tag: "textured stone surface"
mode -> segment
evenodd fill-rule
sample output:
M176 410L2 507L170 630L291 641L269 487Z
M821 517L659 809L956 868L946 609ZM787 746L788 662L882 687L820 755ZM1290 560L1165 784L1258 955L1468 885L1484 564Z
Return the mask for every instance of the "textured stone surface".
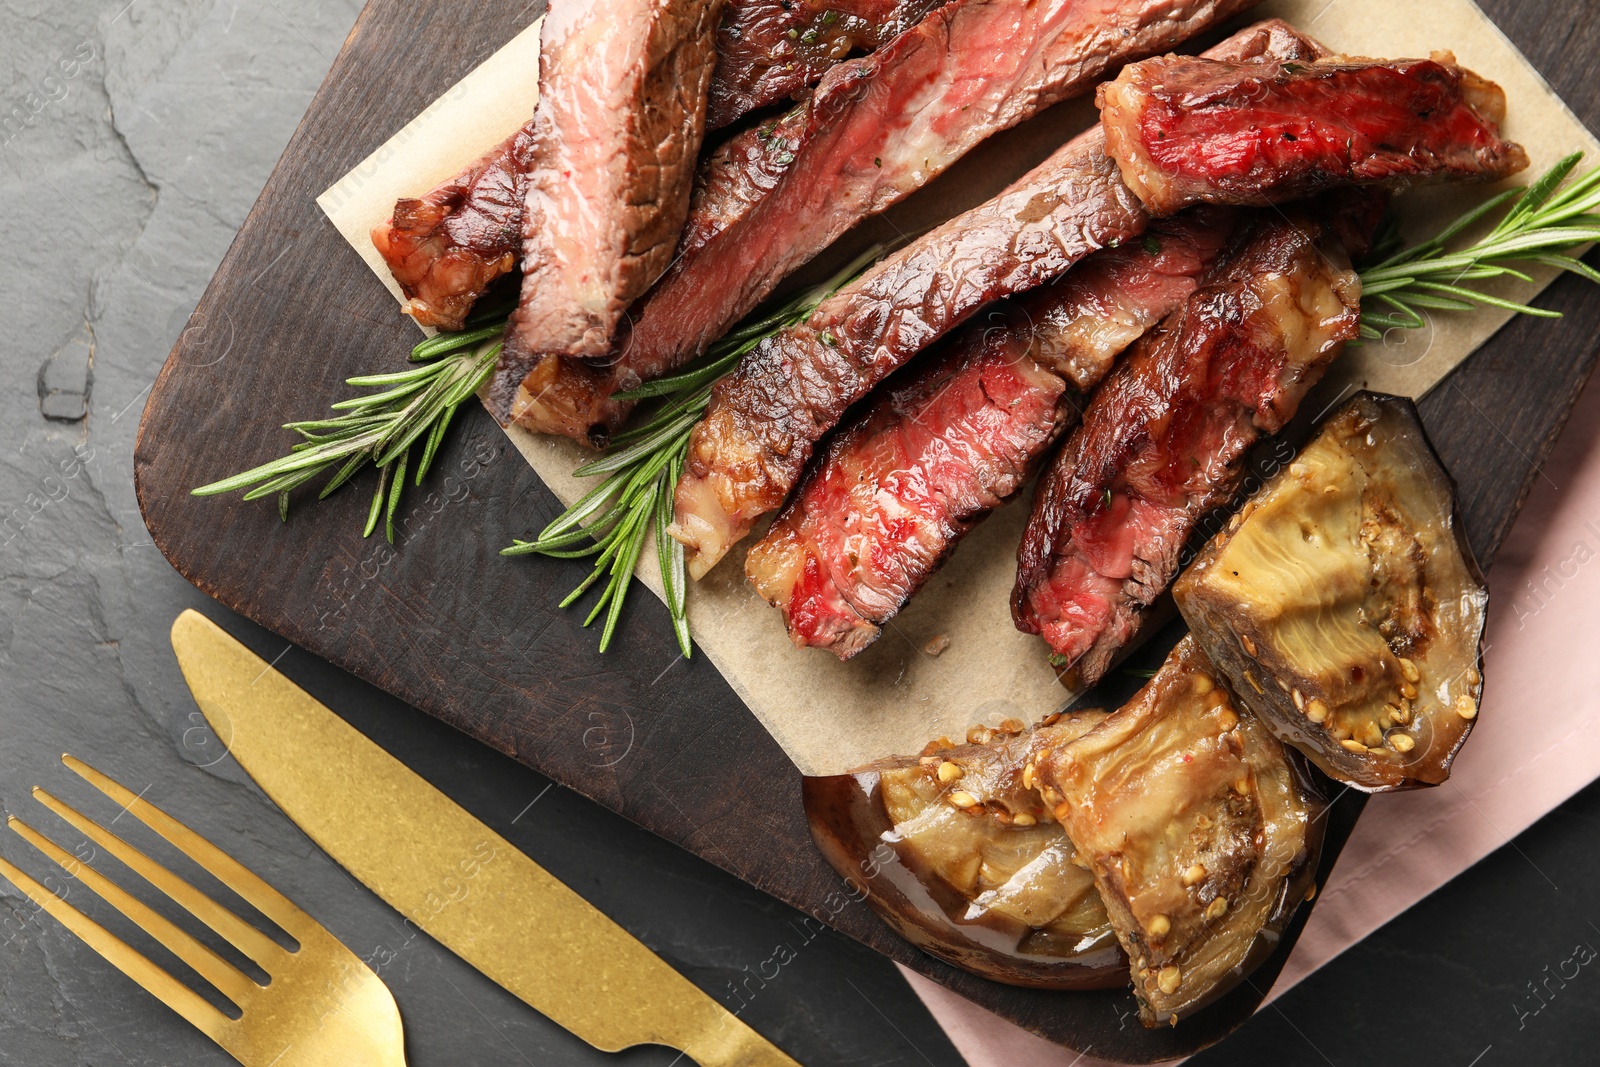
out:
M28 796L40 784L106 819L117 813L55 761L64 750L86 758L205 833L301 903L360 954L394 954L381 970L405 1016L411 1062L418 1065L672 1063L661 1049L610 1057L589 1050L427 939L407 940L397 916L325 858L223 757L188 696L165 638L174 615L199 606L628 927L703 987L734 1007L732 989L788 945L795 955L750 1001L744 1017L812 1065L956 1065L956 1055L889 964L838 936L811 936L793 911L543 779L224 612L178 578L150 545L135 507L130 472L133 435L147 389L359 10L355 0L72 0L0 0L0 227L13 246L0 273L0 303L10 315L0 349L6 389L0 390L0 804L75 847L81 841ZM1306 983L1200 1062L1242 1064L1588 1062L1599 1000L1587 969L1528 1018L1529 982L1539 983L1583 941L1597 946L1600 790L1592 788L1505 849ZM0 1064L225 1064L230 1060L7 887L0 887ZM57 872L49 884L160 961L168 959L82 887ZM51 868L20 838L0 832L0 853L40 877ZM250 343L225 322L199 324L219 359Z

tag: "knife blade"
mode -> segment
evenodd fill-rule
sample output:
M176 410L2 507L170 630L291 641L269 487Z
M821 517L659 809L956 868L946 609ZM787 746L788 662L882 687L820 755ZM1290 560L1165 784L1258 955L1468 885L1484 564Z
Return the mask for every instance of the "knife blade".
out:
M675 1047L705 1067L800 1067L603 913L202 615L191 608L176 618L171 635L178 662L200 709L228 750L274 802L330 856L414 924L525 1002L596 1048L612 1052L643 1043Z

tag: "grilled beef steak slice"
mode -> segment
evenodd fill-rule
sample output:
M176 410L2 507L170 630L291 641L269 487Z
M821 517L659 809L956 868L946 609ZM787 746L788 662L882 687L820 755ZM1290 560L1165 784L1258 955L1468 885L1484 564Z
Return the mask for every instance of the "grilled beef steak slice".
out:
M885 624L938 568L966 534L1025 485L1047 449L1078 417L1088 392L1100 382L1122 351L1191 295L1228 238L1237 212L1220 208L1200 210L1154 225L1143 238L1097 253L1057 282L973 318L937 358L908 369L873 395L866 410L835 435L764 537L748 554L745 570L758 591L782 612L790 635L797 645L827 648L846 660L874 641Z
M1202 287L1160 327L1141 340L1101 387L1041 483L1018 555L1018 574L1011 605L1018 629L1043 635L1063 667L1075 668L1083 685L1102 677L1116 651L1136 633L1142 614L1175 576L1182 547L1200 516L1231 499L1240 479L1243 455L1257 440L1282 428L1329 363L1358 332L1360 284L1343 247L1307 212L1256 214Z
M521 302L509 321L500 367L520 379L538 355L597 356L606 354L624 310L658 278L670 262L686 219L695 163L702 139L707 92L715 60L713 35L723 0L599 0L584 7L576 0L558 0L544 23L540 65L540 96L535 112L523 221Z
M990 301L1048 283L1094 251L1140 236L1151 220L1104 151L1104 132L1096 126L1065 146L999 196L951 220L881 262L821 304L806 322L767 339L716 387L705 420L695 429L676 499L674 536L685 544L690 574L701 577L765 514L777 508L797 482L816 442L857 402L890 373ZM1212 54L1231 57L1261 55L1315 57L1321 48L1280 23L1268 23L1225 40Z
M629 313L633 325L596 364L545 362L529 380L498 374L490 395L496 412L527 427L594 441L603 439L628 407L608 402L609 396L690 360L767 296L783 278L861 220L920 188L984 139L1091 85L1099 76L1129 59L1165 49L1256 0L952 0L870 56L843 62L826 73L812 98L782 120L747 131L729 150L730 162L754 159L754 173L740 185L736 215L698 249L681 255L655 289ZM1106 162L1105 180L1115 181L1115 167Z
M1302 766L1237 700L1188 636L1172 652L1156 675L1132 700L1084 736L1033 752L1035 785L1091 871L1115 933L1128 957L1142 1022L1147 1026L1174 1025L1236 986L1280 943L1282 931L1312 886L1322 842L1325 803Z
M715 341L729 325L718 287L742 284L741 272L754 266L745 260L727 260L717 255L731 234L738 234L797 163L792 146L804 140L834 103L850 104L848 94L820 95L782 117L740 133L709 153L700 165L675 265L630 311L608 359L589 361L550 356L540 359L520 382L511 376L497 377L490 388L495 411L506 409L509 420L536 431L559 434L600 447L633 408L629 402L615 400L612 395L668 373ZM735 242L730 252L772 256L775 250L749 242Z
M723 128L749 112L793 97L815 82L832 66L848 57L871 52L921 20L940 0L730 0L717 33L718 64L711 88L707 114L707 129Z
M373 229L370 237L408 299L403 310L421 325L449 331L460 330L473 305L493 281L516 266L523 242L521 229L533 125L531 121L460 174L421 197L398 200L391 218Z
M1165 56L1131 65L1097 93L1110 154L1118 161L1124 180L1153 214L1168 215L1196 202L1266 205L1296 199L1334 185L1377 186L1390 189L1447 181L1496 181L1524 169L1529 161L1522 147L1499 138L1506 102L1501 88L1454 64L1453 56L1443 52L1432 59L1385 62L1330 60L1308 63L1239 64L1196 57Z

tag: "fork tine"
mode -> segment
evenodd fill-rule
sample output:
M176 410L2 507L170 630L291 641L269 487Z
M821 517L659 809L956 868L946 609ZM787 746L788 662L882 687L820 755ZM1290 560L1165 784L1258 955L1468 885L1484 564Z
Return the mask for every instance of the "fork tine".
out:
M315 934L322 928L295 904L233 858L155 806L145 801L117 782L75 757L63 755L64 764L154 830L167 841L298 940Z
M53 860L68 873L123 914L194 970L242 1009L248 1001L249 994L260 989L253 981L208 947L125 891L96 870L76 858L36 829L14 815L7 820L11 829Z
M195 916L271 974L284 961L287 951L262 933L127 842L42 789L34 788L33 794L40 802Z
M219 1042L233 1023L225 1015L148 959L73 907L60 899L15 866L0 857L0 874L17 886L21 891L116 968L200 1030Z

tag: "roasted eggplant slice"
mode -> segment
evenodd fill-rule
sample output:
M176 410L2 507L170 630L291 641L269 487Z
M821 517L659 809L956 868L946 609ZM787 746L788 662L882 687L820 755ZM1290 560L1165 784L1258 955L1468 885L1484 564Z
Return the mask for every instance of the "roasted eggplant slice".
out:
M1241 708L1189 636L1173 650L1159 672L1129 703L1082 737L1035 751L1035 779L1043 797L1090 868L1114 930L1129 958L1144 1025L1175 1024L1235 986L1276 946L1283 926L1306 895L1320 851L1323 801L1302 764L1249 712Z
M1207 656L1228 676L1240 698L1282 739L1299 749L1330 775L1371 793L1441 783L1477 716L1482 685L1480 647L1486 619L1487 590L1454 514L1455 487L1427 440L1411 401L1363 392L1332 416L1309 446L1251 499L1173 588L1177 604Z
M963 746L935 742L921 756L886 759L849 774L804 780L804 800L812 835L820 850L841 875L867 887L869 905L896 931L929 953L974 973L1009 984L1054 989L1113 988L1127 984L1127 967L1089 874L1034 789L1030 753L1044 747L1059 747L1090 730L1106 717L1104 712L1082 710L1029 732L977 729Z

